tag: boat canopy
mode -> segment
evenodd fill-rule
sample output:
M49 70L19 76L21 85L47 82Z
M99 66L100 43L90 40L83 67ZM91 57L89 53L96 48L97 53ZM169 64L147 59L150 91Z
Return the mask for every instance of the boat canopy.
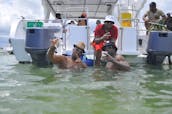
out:
M88 17L91 18L102 19L107 15L114 15L118 18L121 12L121 11L128 10L131 12L132 12L132 18L136 18L140 12L147 0L42 0L42 4L44 8L45 19L49 19L50 13L55 16L56 13L60 13L62 16L62 17L69 18L78 18L84 12L86 12Z
M46 20L48 17L48 13L50 12L54 15L56 14L54 13L59 13L68 18L77 18L84 12L86 12L88 17L91 18L104 18L106 15L111 14L112 14L113 8L114 10L114 5L119 1L117 0L42 0L42 3L45 11L44 11L46 15Z

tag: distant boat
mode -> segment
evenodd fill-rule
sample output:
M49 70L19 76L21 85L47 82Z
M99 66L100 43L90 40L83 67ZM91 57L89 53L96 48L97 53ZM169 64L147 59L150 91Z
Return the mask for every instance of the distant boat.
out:
M7 52L11 54L13 54L13 49L9 41L9 35L0 35L0 46L1 52L4 51L2 52Z

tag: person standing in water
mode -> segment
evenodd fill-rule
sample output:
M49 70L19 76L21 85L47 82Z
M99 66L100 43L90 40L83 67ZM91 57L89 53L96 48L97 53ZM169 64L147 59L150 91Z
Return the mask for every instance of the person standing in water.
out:
M80 57L81 57L84 52L85 54L84 48L85 50L85 44L83 42L79 42L79 43L74 45L73 52L71 56L57 55L54 53L56 48L56 45L58 45L59 41L58 39L53 39L52 41L51 39L51 44L49 49L48 50L47 54L50 61L54 64L58 66L59 68L64 69L75 69L86 68L87 66L86 64L81 61Z
M122 55L118 55L116 54L117 50L116 45L115 47L114 42L108 42L108 44L107 42L103 48L103 51L107 52L103 54L107 55L105 56L104 56L100 59L102 60L100 61L105 63L105 68L110 69L108 70L119 71L128 71L130 70L130 66L129 64Z

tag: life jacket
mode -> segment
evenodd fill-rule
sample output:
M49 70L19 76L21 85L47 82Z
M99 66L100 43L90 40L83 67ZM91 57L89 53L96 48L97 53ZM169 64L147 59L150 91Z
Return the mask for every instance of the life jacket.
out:
M103 46L104 48L105 42L101 42L97 44L96 42L92 42L91 44L94 48L96 51L101 50L102 50Z

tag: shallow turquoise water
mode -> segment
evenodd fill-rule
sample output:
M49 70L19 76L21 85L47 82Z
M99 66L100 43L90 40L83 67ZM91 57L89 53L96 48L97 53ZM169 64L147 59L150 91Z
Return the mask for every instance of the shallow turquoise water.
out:
M135 57L128 57L127 59L132 67L130 72L109 72L102 68L89 68L84 70L78 71L60 70L55 67L51 68L39 68L31 64L18 64L18 63L13 55L9 55L6 53L0 53L0 114L172 114L172 70L171 66L161 66L161 67L146 65L143 60Z

